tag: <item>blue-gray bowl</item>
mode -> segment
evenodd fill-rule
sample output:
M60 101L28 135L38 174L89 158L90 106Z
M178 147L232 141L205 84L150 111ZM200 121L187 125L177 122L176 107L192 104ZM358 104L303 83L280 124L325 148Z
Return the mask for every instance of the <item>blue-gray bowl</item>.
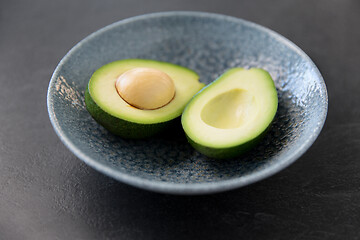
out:
M60 62L52 76L48 90L48 110L51 122L57 134L65 145L79 158L92 167L105 174L125 183L141 188L165 193L186 194L199 194L225 191L250 184L275 174L297 160L312 144L320 132L326 118L328 102L326 87L320 73L314 64L304 52L288 40L273 31L253 23L236 18L217 14L196 12L165 12L144 15L116 22L92 34L73 47ZM163 135L145 140L125 140L111 134L95 122L85 108L84 101L84 91L93 72L104 64L117 60L127 58L145 58L175 63L195 70L200 76L200 81L210 83L229 68L236 67L257 67L266 69L273 77L278 91L279 105L275 120L270 130L260 144L244 156L228 160L217 160L208 158L198 153L188 144L180 126L171 134Z

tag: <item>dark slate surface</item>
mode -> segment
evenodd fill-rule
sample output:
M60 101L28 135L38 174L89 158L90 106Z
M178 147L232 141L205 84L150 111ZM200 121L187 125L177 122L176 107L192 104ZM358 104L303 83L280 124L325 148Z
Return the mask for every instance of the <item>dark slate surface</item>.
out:
M205 0L167 1L87 1L83 0L67 1L38 1L1 0L0 5L0 220L0 239L241 239L360 239L360 83L359 74L360 52L360 2L356 0L344 0L292 1L284 0L238 1L234 0L210 1ZM329 115L323 131L311 149L293 165L275 176L247 187L219 194L200 196L178 196L158 194L134 188L115 181L97 172L84 164L65 148L55 134L48 119L46 107L46 91L51 74L58 62L73 45L92 32L117 20L140 14L169 10L193 10L215 12L243 18L267 26L293 41L307 53L318 66L326 81L329 95Z

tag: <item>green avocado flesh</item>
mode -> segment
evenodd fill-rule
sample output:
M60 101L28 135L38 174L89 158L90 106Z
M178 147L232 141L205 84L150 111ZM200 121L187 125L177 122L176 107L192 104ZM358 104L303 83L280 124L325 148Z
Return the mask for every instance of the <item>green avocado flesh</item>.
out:
M212 83L196 94L187 106L184 111L181 119L183 128L191 145L197 150L205 155L215 158L229 158L237 156L252 148L261 138L269 127L273 120L277 111L278 103L277 92L273 81L269 73L262 69L254 68L248 70L241 68L234 68L229 70Z
M111 132L125 138L144 138L149 137L168 127L172 120L180 116L185 107L188 102L204 85L198 81L199 77L195 72L184 67L169 63L151 60L141 59L127 59L109 63L96 70L89 81L88 86L85 92L85 98L86 108L95 120ZM120 97L115 87L115 82L120 75L129 70L138 67L152 68L162 71L172 78L175 86L175 95L171 102L160 108L152 110L145 110L136 108L130 105Z

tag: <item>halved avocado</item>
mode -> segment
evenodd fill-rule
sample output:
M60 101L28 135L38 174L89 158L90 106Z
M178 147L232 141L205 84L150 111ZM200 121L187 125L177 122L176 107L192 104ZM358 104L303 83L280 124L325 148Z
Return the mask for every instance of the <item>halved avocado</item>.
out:
M126 59L112 62L103 66L94 72L88 84L85 94L85 98L86 108L95 120L111 132L124 138L145 138L154 135L168 126L172 120L180 116L187 103L204 85L198 81L199 77L195 72L184 67L169 63L151 60L141 59ZM115 83L120 75L129 70L140 67L143 68L150 68L159 70L171 77L175 86L175 96L168 104L160 108L151 110L146 110L137 108L129 104L121 98L116 89Z
M256 144L264 134L274 119L277 110L278 104L277 92L273 81L269 73L264 70L255 68L248 70L241 68L234 68L229 70L212 83L200 91L190 102L184 111L181 119L183 128L191 145L197 150L205 155L215 158L229 158L237 156L248 150Z

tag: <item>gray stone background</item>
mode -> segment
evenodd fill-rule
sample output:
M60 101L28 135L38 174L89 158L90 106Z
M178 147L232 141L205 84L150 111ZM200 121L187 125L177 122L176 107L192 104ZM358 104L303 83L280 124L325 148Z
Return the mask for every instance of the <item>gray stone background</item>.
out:
M227 0L171 0L143 1L119 0L91 1L0 0L0 239L311 239L360 239L360 79L359 75L360 53L360 0L321 0L315 1L301 0L247 1ZM200 196L177 196L154 193L134 188L110 179L87 166L66 149L55 134L48 119L46 105L46 92L51 75L57 64L70 48L93 31L119 20L140 14L171 10L190 10L220 13L238 17L255 22L270 28L290 39L307 53L320 69L327 85L329 96L329 113L324 129L314 145L294 164L271 178L243 188L224 193Z

